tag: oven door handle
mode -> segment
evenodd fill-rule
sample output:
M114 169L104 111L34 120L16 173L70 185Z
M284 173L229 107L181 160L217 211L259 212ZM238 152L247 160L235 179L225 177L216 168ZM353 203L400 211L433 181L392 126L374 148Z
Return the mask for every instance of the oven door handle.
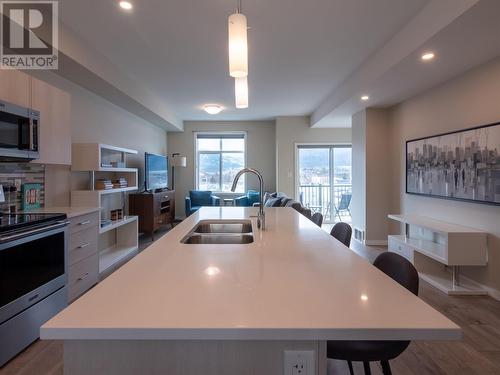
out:
M0 241L2 241L2 242L16 239L26 237L26 236L40 233L59 228L61 228L68 225L70 221L60 221L55 224L38 228L7 236L0 237Z

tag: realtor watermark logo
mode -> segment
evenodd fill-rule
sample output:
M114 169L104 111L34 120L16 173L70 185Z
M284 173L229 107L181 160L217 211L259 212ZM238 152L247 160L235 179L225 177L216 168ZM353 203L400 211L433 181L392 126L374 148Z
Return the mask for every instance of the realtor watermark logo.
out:
M16 1L10 0L8 1L0 1L1 24L0 69L58 69L58 1Z

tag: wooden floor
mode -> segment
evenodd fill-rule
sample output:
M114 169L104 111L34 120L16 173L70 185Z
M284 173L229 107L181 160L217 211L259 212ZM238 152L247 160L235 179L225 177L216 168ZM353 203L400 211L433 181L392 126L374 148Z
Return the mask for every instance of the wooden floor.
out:
M407 350L398 358L391 362L393 374L412 375L500 375L500 303L488 297L451 297L440 292L425 282L421 282L420 294L421 298L462 327L464 334L463 341L445 342L413 342ZM62 359L63 351L61 342L51 341L37 341L2 368L0 370L0 375L62 375ZM383 249L362 246L354 241L351 248L366 259L372 261ZM340 361L330 361L329 366L329 374L348 374L347 364ZM372 374L377 375L382 374L380 367L377 363L372 363ZM355 364L355 374L363 374L362 364Z

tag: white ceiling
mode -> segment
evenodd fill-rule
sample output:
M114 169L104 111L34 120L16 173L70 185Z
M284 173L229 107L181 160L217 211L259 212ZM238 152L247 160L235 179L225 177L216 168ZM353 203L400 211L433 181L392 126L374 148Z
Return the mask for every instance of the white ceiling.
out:
M243 0L243 13L247 15L249 23L249 74L250 108L243 110L235 110L233 81L228 74L227 51L227 16L235 10L236 0L132 0L135 9L128 14L117 7L117 0L61 0L59 12L62 22L115 66L121 72L154 94L182 120L247 120L266 119L284 116L310 114L375 52L412 19L429 1L421 0ZM226 109L218 115L212 117L199 109L206 103L222 104Z

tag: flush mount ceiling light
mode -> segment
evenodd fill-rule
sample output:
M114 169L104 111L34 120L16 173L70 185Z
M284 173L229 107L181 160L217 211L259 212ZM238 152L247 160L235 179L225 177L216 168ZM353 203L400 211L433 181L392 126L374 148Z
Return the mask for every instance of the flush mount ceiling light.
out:
M435 58L435 54L432 52L427 52L423 54L422 53L421 60L425 61L429 61L434 59Z
M132 3L128 1L120 1L119 4L120 7L125 10L131 10L133 7Z
M237 8L237 12L229 16L228 21L229 58L229 72L231 77L246 77L248 74L248 55L247 32L247 17L241 13L241 0L238 0Z
M367 95L363 95L362 97L361 95L361 100L363 101L367 101L371 98Z
M220 113L222 111L222 107L220 105L212 104L208 104L203 107L203 108L208 114L213 115Z
M238 77L240 78L235 78L235 102L236 108L241 109L248 108L249 103L248 96L248 82L247 77Z

